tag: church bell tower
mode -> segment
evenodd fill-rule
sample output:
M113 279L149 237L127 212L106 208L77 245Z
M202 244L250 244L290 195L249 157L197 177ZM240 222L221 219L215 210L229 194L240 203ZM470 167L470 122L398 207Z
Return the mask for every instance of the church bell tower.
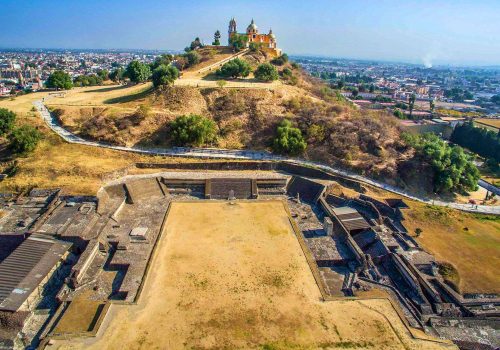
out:
M236 22L234 18L234 17L230 20L228 30L228 44L230 47L231 43L230 41L232 36L233 35L237 33L236 25Z

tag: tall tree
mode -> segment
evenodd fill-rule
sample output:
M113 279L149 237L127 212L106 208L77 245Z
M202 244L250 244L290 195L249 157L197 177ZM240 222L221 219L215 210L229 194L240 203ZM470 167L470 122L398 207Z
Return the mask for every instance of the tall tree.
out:
M409 107L410 115L410 119L412 119L412 115L416 98L416 95L413 93L412 93L409 99Z
M0 108L0 136L3 136L9 133L13 129L14 123L16 119L16 114L13 112L9 110L4 108Z
M214 40L213 45L218 46L220 45L220 42L221 34L219 30L217 30L214 34Z

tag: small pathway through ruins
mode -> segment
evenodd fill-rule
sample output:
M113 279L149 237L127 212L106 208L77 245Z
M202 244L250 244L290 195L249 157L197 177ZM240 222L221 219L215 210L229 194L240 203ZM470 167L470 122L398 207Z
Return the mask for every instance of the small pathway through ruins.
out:
M210 148L188 148L184 147L168 148L148 148L135 146L130 147L110 145L105 143L86 140L78 136L63 128L58 122L56 118L52 115L44 104L45 99L34 101L33 103L48 126L56 133L68 142L90 146L151 155L203 158L232 159L266 161L285 161L296 164L315 168L374 186L417 201L438 206L448 207L469 212L500 215L500 206L475 205L440 201L421 197L417 197L393 186L353 173L331 167L321 163L293 158L289 158L276 155L263 151L241 150L234 150Z

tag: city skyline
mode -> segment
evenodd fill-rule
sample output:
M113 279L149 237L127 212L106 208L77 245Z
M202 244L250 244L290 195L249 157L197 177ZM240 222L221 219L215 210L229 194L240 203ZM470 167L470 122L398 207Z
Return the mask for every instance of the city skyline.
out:
M230 5L217 1L208 1L201 4L188 4L152 1L146 1L138 5L130 1L100 3L94 0L83 3L57 3L53 1L23 3L7 0L1 5L4 9L0 15L4 27L0 34L1 48L96 49L110 50L115 49L182 50L196 35L209 44L216 29L220 30L225 42L227 35L227 25L230 18L235 16L239 30L244 30L253 16L262 33L272 28L277 35L279 44L287 53L294 55L312 55L329 57L414 63L426 65L469 65L492 66L500 65L500 44L494 34L500 32L500 24L494 21L494 15L500 11L500 4L493 1L455 1L423 2L410 1L403 4L395 1L345 3L336 1L317 1L313 3L262 1L254 2L252 8L259 9L264 8L268 11L249 11L245 2L235 1Z

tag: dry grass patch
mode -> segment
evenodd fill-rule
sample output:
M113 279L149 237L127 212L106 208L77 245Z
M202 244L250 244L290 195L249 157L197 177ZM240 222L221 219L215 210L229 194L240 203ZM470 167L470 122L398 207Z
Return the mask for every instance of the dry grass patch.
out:
M139 349L153 348L170 349L330 349L366 346L375 349L441 349L441 344L412 340L391 304L385 299L373 300L322 302L319 290L291 226L283 201L240 201L233 205L226 202L199 201L195 202L176 202L171 205L164 232L161 238L141 297L137 305L113 305L107 318L109 324L100 330L97 339L83 340L56 341L52 348Z

